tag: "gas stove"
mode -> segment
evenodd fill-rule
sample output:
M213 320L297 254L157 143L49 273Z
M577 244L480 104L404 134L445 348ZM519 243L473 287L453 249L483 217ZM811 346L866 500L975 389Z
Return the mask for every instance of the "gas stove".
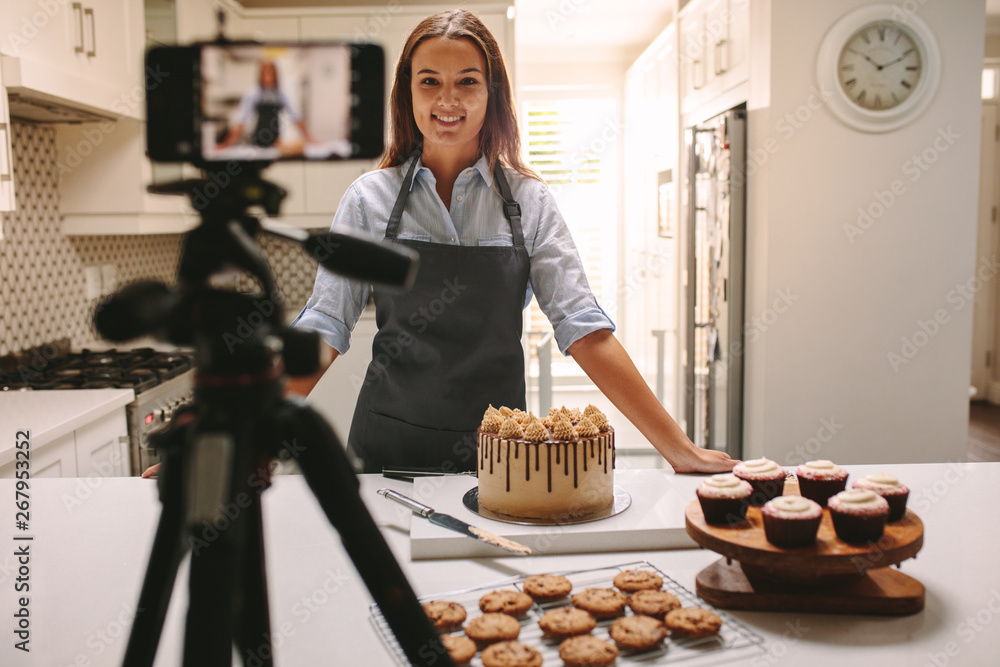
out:
M0 390L11 391L94 389L133 389L136 398L126 406L129 439L130 469L132 475L138 475L147 467L159 461L157 453L148 446L149 434L168 425L178 407L191 402L194 370L194 354L183 351L160 351L150 348L67 351L68 341L64 340L0 358Z
M148 347L128 350L115 349L95 351L85 349L48 359L41 355L42 363L30 363L31 353L21 356L29 363L21 363L12 371L0 376L0 390L44 390L77 389L130 388L138 395L193 368L193 354L181 352L161 352Z

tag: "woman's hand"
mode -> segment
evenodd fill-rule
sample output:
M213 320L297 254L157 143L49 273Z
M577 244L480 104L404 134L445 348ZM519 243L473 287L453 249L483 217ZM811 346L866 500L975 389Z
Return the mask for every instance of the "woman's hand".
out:
M161 464L157 463L145 470L141 475L142 478L150 478L154 476L158 475Z
M699 448L693 445L680 451L673 450L665 457L676 473L722 473L731 471L737 462L724 452Z

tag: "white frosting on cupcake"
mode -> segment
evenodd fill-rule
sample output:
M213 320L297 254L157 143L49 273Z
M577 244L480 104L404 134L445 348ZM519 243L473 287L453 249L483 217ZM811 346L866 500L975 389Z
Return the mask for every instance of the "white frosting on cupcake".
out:
M707 497L716 497L735 498L744 497L750 494L752 490L748 482L741 480L732 474L716 474L705 481L699 488L700 494Z
M761 458L744 461L739 463L734 467L734 474L741 478L751 480L766 480L779 479L785 477L785 470L775 462L766 458Z
M842 511L853 514L863 514L888 512L888 504L886 500L873 491L865 489L849 489L841 492L830 498L828 505L832 510Z
M802 496L793 496L789 495L775 498L767 502L762 508L762 512L771 516L789 519L801 519L816 518L822 514L822 509L818 503Z
M831 461L827 460L813 460L799 466L797 471L798 475L808 478L815 479L826 479L846 477L842 468Z
M894 476L885 472L880 472L862 478L855 481L851 486L858 488L869 489L881 494L886 493L903 492L907 490L905 486Z

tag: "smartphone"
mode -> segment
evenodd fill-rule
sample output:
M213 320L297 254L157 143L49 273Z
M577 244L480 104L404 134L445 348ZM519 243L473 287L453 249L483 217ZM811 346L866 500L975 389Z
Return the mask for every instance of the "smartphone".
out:
M279 43L240 42L215 42L180 46L155 46L146 53L147 149L150 159L159 162L186 162L209 165L222 162L266 163L279 160L337 160L379 157L384 147L384 53L379 45L342 42Z

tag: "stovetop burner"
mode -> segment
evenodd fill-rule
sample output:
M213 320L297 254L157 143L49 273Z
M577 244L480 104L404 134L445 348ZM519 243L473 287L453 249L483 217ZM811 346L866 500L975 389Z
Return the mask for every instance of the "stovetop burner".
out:
M17 358L6 360L7 373L0 373L0 390L41 390L66 389L131 388L138 394L182 373L193 367L193 354L181 352L159 352L151 348L138 348L129 350L116 349L93 351L86 349L79 352L62 354L56 357L46 356L44 363L37 363L39 358L34 350L22 353L20 363ZM33 363L25 363L23 359L33 359Z

